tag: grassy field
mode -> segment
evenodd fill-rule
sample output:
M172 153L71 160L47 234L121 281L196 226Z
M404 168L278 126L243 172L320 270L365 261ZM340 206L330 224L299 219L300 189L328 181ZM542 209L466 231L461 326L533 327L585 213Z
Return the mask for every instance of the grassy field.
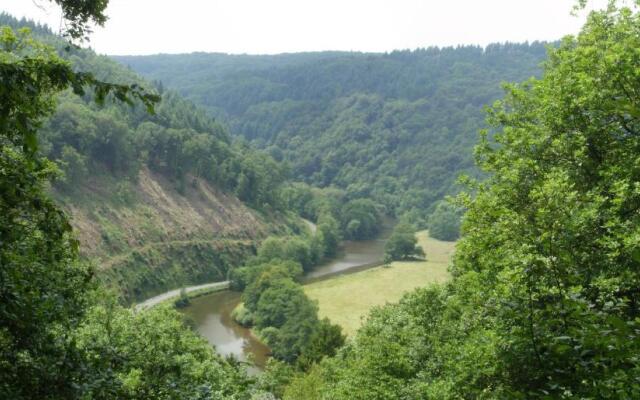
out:
M425 230L417 234L419 243L423 248L427 256L426 261L394 262L389 266L378 267L352 274L340 276L327 280L305 285L304 290L311 299L318 301L320 318L328 317L333 323L339 324L348 335L352 335L358 328L372 307L398 301L403 294L415 288L425 286L430 283L445 281L449 276L447 268L454 250L455 243L439 241L429 237Z

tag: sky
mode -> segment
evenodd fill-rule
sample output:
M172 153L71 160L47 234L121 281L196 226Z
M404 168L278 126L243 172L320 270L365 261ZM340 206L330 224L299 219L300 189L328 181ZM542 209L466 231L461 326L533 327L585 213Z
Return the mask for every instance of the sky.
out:
M131 55L165 53L189 53L194 51L259 54L272 54L289 52L332 50L382 52L402 49L469 44L485 45L495 42L551 41L578 32L585 19L585 11L574 17L570 12L576 0L305 0L110 0L107 12L109 19L104 27L95 27L89 45L99 53L113 55ZM56 30L60 27L60 13L58 8L48 0L0 0L0 9L18 17L26 17L49 25ZM606 0L594 0L595 7L603 4Z

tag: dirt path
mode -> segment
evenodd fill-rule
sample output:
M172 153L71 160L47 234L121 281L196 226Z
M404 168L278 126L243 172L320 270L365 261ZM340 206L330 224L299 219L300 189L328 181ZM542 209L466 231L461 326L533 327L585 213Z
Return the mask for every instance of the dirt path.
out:
M182 289L175 289L170 291L169 291L153 297L146 300L141 303L135 305L135 310L138 311L148 309L162 302L170 299L179 296ZM218 290L229 289L230 281L224 281L220 282L217 282L185 287L186 293L191 293L197 291L209 289L214 289Z
M150 298L136 305L134 310L138 311L150 308L162 302L180 295L181 289L175 289ZM219 239L208 241L183 241L167 242L153 243L136 249L133 251L143 251L154 246L174 244L184 245L193 244L200 242L211 242L222 241L247 244L252 241L246 240ZM187 293L191 293L197 291L209 289L217 289L221 290L229 288L230 281L222 281L187 287L185 289ZM107 268L130 255L132 252L119 255L108 260L102 264L101 268ZM313 222L303 219L314 236L318 228Z

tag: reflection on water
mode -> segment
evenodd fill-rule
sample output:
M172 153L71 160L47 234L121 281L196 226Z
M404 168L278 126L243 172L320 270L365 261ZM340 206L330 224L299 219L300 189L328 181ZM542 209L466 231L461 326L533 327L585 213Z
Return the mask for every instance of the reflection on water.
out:
M241 361L252 361L259 370L263 369L268 358L269 350L266 346L253 337L249 329L244 328L233 321L231 317L231 312L240 301L240 292L224 291L190 300L192 305L182 310L195 324L197 331L211 343L215 346L218 353L224 356L231 355Z
M318 278L341 273L359 267L368 266L379 263L383 259L384 253L384 246L391 233L392 226L389 220L383 225L380 233L376 239L357 241L344 241L343 245L336 258L325 264L315 268L304 277L308 280L315 280Z
M244 328L233 321L230 314L240 301L240 293L228 291L224 291L196 298L191 300L191 305L182 311L195 323L197 331L211 343L221 355L227 356L231 355L241 361L252 361L256 366L249 371L255 373L264 368L269 355L269 349L263 344L253 337L249 329ZM377 239L358 241L345 241L339 254L331 261L314 269L305 277L305 281L315 281L334 275L357 271L379 263L383 257L385 244L392 230L392 221L386 220Z

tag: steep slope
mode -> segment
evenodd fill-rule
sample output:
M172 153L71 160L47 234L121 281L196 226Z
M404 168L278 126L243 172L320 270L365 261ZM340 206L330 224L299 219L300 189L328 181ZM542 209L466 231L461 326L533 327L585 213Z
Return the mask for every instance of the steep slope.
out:
M171 182L158 173L143 167L136 182L123 186L111 177L101 176L90 180L71 194L57 189L55 196L71 216L73 225L78 236L82 256L95 264L101 279L121 291L126 301L139 300L171 288L206 282L225 280L230 270L242 264L245 258L254 254L257 243L268 234L287 232L286 216L275 213L261 213L248 207L231 194L220 191L202 179L196 179L183 193L179 193Z
M416 218L423 217L436 201L456 190L455 181L460 173L476 174L471 151L477 140L477 131L484 127L483 106L502 97L501 81L520 81L539 74L539 66L546 54L545 43L526 44L496 44L486 47L434 48L378 54L327 52L257 56L195 53L182 55L132 56L114 58L151 79L160 81L201 105L259 148L265 148L276 158L290 162L296 178L318 186L338 186L357 196L369 196L384 204L390 213L414 212Z
M67 93L58 96L56 111L41 127L38 140L42 154L57 163L61 173L50 192L70 215L80 244L80 251L84 259L94 264L100 278L121 292L123 299L130 302L179 286L226 279L231 268L242 265L265 235L299 229L302 223L286 213L279 201L279 188L286 178L285 169L269 157L254 150L233 143L227 131L201 110L174 93L163 92L154 114L149 114L141 104L126 105L107 100L104 105L96 104L92 92L80 97ZM139 76L111 60L85 49L64 49L64 43L46 28L0 13L0 25L30 26L38 38L54 46L76 69L93 73L101 80L118 83L136 83L154 92L154 87Z

